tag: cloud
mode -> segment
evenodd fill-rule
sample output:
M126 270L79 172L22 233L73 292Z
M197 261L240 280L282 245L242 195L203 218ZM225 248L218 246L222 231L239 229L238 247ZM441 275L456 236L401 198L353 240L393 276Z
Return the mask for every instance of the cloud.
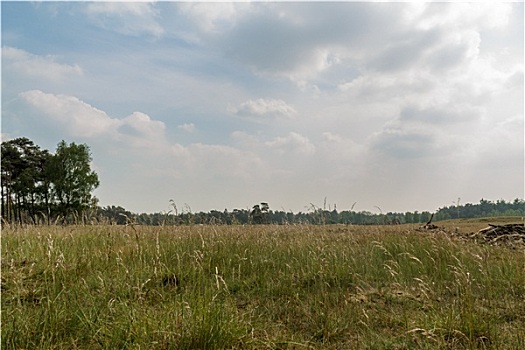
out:
M434 128L437 126L443 126L448 127L462 123L475 121L480 119L483 114L483 109L476 106L464 105L451 106L447 108L444 106L440 107L430 106L424 108L414 105L408 105L401 109L399 117L399 122L402 124L412 123L410 124L420 124L430 128Z
M326 158L335 163L346 161L356 161L361 158L366 157L366 150L365 146L356 142L350 138L341 136L341 135L330 132L325 132L321 133L322 139L320 143L321 147L320 152Z
M436 105L407 104L400 109L398 114L384 123L382 130L373 133L369 139L371 151L397 159L413 159L424 158L433 159L437 157L449 157L469 147L467 139L464 137L465 127L474 132L473 123L479 123L486 112L484 108L467 104L459 104L450 106Z
M371 56L366 64L368 69L378 70L382 72L389 71L397 71L405 69L418 64L424 57L425 53L432 49L440 40L441 33L438 30L433 29L425 31L414 31L408 35L408 33L398 33L398 37L390 42L386 43L384 48L379 49L377 53Z
M54 82L60 82L71 77L79 77L83 75L83 71L79 65L71 65L59 63L57 61L58 57L49 55L47 56L43 56L35 55L23 50L16 48L6 46L8 47L2 47L2 60L3 68L24 76L30 78L36 78L53 81Z
M144 2L90 2L85 7L85 11L93 21L103 28L113 30L125 35L135 36L146 34L158 37L164 34L164 28L158 23L156 19L159 13L155 8L154 3Z
M372 145L373 149L389 157L400 159L404 159L430 157L437 155L440 149L439 143L436 134L428 130L408 130L401 128L388 128L375 135Z
M316 79L322 73L329 73L334 68L340 68L356 63L365 64L369 54L383 47L398 35L400 31L405 29L400 17L391 16L392 11L402 8L399 4L324 3L278 4L266 3L249 5L250 11L244 11L241 16L230 16L222 19L221 23L216 23L213 34L202 32L201 40L222 52L227 57L253 69L255 73L275 77L284 77L303 85L305 81ZM201 20L194 14L193 21L197 23ZM383 29L380 31L374 30L379 26Z
M191 133L194 131L195 131L196 127L195 127L194 123L186 123L179 125L176 127L186 132Z
M504 26L508 23L512 8L510 3L496 1L498 2L451 3L428 3L418 10L416 5L413 9L419 12L419 16L415 17L416 22L415 25L422 29L426 29L438 26L452 28L456 30L466 28L480 28L493 29Z
M296 6L292 4L282 4L278 7L272 4L258 4L253 11L236 20L235 25L230 27L213 38L212 43L217 44L224 48L226 56L252 68L257 72L264 74L287 77L295 81L301 81L314 76L319 72L330 66L332 57L337 57L337 49L330 44L333 40L329 38L328 32L314 16L311 5ZM336 33L343 28L339 28L340 21L332 21L331 26L337 27L329 34L341 37ZM335 12L319 10L315 16L325 16L327 12L331 14ZM352 22L353 15L347 22Z
M234 24L236 20L244 11L250 9L246 4L231 2L219 3L182 2L177 4L178 8L184 16L188 18L195 23L198 28L204 32L211 33L215 32L219 30L224 30L224 26L230 26Z
M60 127L64 127L75 136L90 137L112 134L120 124L119 121L111 118L104 112L82 101L75 97L66 95L56 95L43 92L39 90L32 90L20 93L19 96L27 102L59 123Z
M152 120L149 116L141 112L135 112L122 120L122 125L127 125L136 131L141 135L148 138L152 138L157 137L164 134L165 128L164 123L160 121L156 121Z
M478 57L480 42L480 33L507 25L512 11L512 4L402 4L396 3L366 4L353 3L288 3L278 4L268 3L224 5L210 4L181 5L188 20L196 24L202 45L212 47L227 58L250 68L258 75L290 79L301 87L316 86L325 81L323 77L337 76L343 81L353 79L356 75L367 75L374 72L399 72L405 70L420 70L441 72L460 68L462 63Z
M264 154L270 155L269 150L275 151L281 155L289 155L293 157L298 154L303 155L313 155L316 151L316 146L311 142L309 138L296 132L290 132L285 136L279 136L272 138L266 138L263 134L259 133L256 135L243 131L238 130L231 133L231 138L239 148L246 149L261 155ZM269 160L272 161L274 155L271 155ZM282 158L286 162L287 158Z
M238 143L244 148L248 148L252 149L258 147L261 143L258 137L247 132L246 131L236 130L236 131L232 132L230 136L234 141Z
M271 141L266 142L265 144L272 149L276 149L282 154L290 152L305 155L311 155L315 153L316 149L315 145L306 137L298 133L294 132L290 132L287 136L283 137L278 137Z
M58 94L45 93L39 90L31 90L18 94L21 98L34 107L45 114L51 119L57 122L57 127L63 128L73 136L78 137L93 138L108 137L124 141L136 147L147 147L151 148L164 146L165 132L164 122L153 120L146 114L137 111L122 119L110 117L107 113L92 106L73 96Z
M264 99L260 98L256 100L249 100L242 103L236 107L232 106L227 107L229 112L240 116L263 117L273 117L277 118L282 117L289 118L293 118L297 113L295 109L282 100L278 99Z

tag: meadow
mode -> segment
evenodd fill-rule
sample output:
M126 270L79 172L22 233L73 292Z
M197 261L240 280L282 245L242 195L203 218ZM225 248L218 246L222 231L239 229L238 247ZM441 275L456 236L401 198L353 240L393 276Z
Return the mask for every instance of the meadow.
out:
M97 225L91 226L4 226L2 231L1 348L6 349L525 349L525 249L481 244L463 238L463 233L474 232L486 226L482 219L444 222L444 230L418 232L415 225L369 226L256 225L252 226L171 226L157 227Z

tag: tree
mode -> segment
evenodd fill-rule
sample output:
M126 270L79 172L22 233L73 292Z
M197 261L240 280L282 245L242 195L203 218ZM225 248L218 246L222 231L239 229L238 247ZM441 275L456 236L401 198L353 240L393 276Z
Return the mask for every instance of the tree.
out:
M261 209L262 219L263 223L268 223L268 217L270 213L269 204L265 202L263 202L262 201L260 211Z
M78 145L74 143L67 145L65 141L61 141L58 146L49 168L49 174L53 180L53 195L58 205L58 210L65 216L76 213L80 214L83 210L87 209L92 202L92 191L99 186L99 180L97 174L91 170L90 163L92 160L88 145L82 144Z
M29 139L23 137L7 141L2 143L1 151L2 155L2 168L1 172L2 182L1 190L2 208L2 214L7 220L11 220L23 221L23 216L29 216L33 222L36 222L36 214L44 210L41 204L42 198L45 198L48 192L49 183L46 179L45 169L50 158L50 153L46 150L42 150Z
M96 198L91 196L91 192L99 185L98 177L90 168L91 157L87 145L67 144L63 141L59 144L55 155L50 154L47 150L42 149L27 138L23 137L3 142L1 146L2 165L1 170L1 202L2 218L10 222L30 222L37 223L39 214L46 217L48 224L54 215L66 216L75 212L79 214L90 206L95 209L97 203Z
M14 213L15 209L13 188L18 176L19 170L22 164L21 155L19 150L14 143L13 140L6 142L2 142L1 147L1 156L2 160L1 173L1 182L2 216L8 220L11 221L16 214Z
M252 223L256 224L260 224L267 223L269 214L269 207L268 203L262 201L261 205L255 204L257 205L254 205L250 214L251 219Z
M262 213L259 205L257 204L255 205L254 205L250 213L250 215L252 223L259 224L263 223L262 222Z

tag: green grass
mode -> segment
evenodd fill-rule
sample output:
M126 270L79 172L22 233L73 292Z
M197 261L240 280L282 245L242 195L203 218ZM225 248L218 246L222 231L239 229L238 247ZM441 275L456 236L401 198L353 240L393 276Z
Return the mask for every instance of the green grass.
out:
M86 226L56 227L4 227L2 234L2 286L1 349L467 349L525 349L525 250L476 244L441 233L423 233L415 231L415 226L339 226L216 226L160 227ZM486 226L484 221L463 223L450 221L450 231L476 230Z

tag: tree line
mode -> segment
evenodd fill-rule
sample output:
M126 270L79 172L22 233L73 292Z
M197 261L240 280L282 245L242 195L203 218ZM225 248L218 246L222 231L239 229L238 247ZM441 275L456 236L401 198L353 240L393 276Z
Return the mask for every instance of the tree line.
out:
M436 212L432 213L428 211L374 213L367 211L359 211L347 210L339 211L335 209L327 210L311 204L307 211L295 213L289 211L271 210L268 203L255 204L251 209L215 210L193 213L190 207L186 205L183 210L179 211L171 200L173 209L167 212L147 213L135 214L119 206L98 207L98 218L110 224L169 225L218 224L230 225L241 224L341 224L368 225L387 225L411 223L415 224L428 222L434 213L433 220L438 221L459 218L471 218L497 216L514 216L521 217L525 216L525 201L521 199L516 199L510 202L503 200L489 201L482 198L478 204L469 203L440 208Z
M96 212L97 204L96 197L92 196L92 191L99 186L99 180L97 175L91 168L90 163L92 159L89 147L84 144L67 143L63 140L58 144L54 154L47 150L43 149L27 138L21 137L1 143L1 202L2 220L13 223L49 223L53 221L72 222L78 221L82 215L88 215L90 210Z

